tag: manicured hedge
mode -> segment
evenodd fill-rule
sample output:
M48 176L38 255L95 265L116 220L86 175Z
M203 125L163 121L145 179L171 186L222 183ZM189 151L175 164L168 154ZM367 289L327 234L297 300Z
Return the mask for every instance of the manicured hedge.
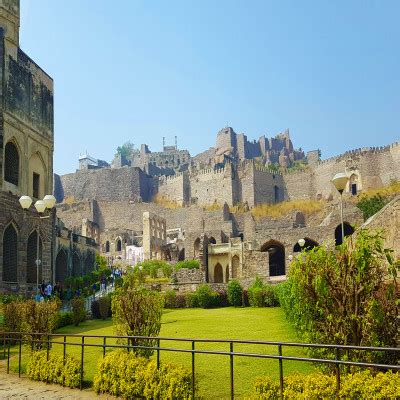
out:
M359 373L343 375L341 379L340 393L336 394L336 376L317 373L306 375L297 374L286 377L284 381L284 399L349 399L353 400L364 399L396 399L400 398L400 374L389 372L372 375L370 371L357 372ZM276 400L280 399L280 387L278 382L269 377L261 377L256 380L254 387L254 399Z
M99 361L98 372L94 378L93 387L97 393L108 393L115 396L120 396L127 399L137 398L156 399L191 399L191 372L179 366L171 364L162 364L158 370L155 361L150 361L147 359L122 350L118 350L108 353L105 357Z
M47 351L37 351L32 353L27 365L27 374L32 380L61 384L74 389L80 385L81 370L79 361L71 356L67 355L64 361L63 355L57 355L50 352L48 361L47 359Z

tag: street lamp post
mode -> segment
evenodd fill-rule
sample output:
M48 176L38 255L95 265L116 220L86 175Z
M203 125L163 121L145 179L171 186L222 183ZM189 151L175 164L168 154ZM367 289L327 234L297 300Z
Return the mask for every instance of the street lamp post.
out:
M337 173L332 179L331 181L340 194L340 209L341 223L342 243L344 242L344 232L343 211L343 193L349 180L348 174L344 173Z
M53 195L47 195L41 200L37 200L34 205L36 210L39 214L39 219L46 219L50 217L50 215L43 215L46 209L52 209L57 201ZM39 295L39 268L41 264L41 260L39 258L39 250L40 252L39 243L40 243L39 226L37 232L36 261L35 261L37 272L36 270L37 280L37 292ZM22 195L19 200L21 207L25 210L29 209L33 201L29 196Z

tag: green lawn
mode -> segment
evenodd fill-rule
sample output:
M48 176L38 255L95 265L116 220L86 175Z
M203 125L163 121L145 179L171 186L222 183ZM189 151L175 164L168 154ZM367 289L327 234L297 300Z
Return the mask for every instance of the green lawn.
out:
M273 341L296 341L295 333L284 317L283 310L279 308L222 308L218 309L191 309L165 310L162 320L161 337L188 338L241 339ZM205 398L229 398L229 356L196 354L195 359L196 378L198 382L200 395ZM240 398L250 394L254 380L258 376L269 375L275 378L279 377L278 360L259 359L244 357L235 357L234 366L235 395ZM83 323L78 327L69 326L61 329L56 333L72 334L110 335L114 334L111 320L104 321L94 320ZM85 368L85 380L92 381L98 360L102 357L102 349L93 347L87 347L84 352ZM185 353L161 352L161 362L171 362L191 368L191 355ZM278 354L277 346L245 345L235 345L233 351L272 354ZM312 365L291 361L284 361L284 375L295 372L308 373L313 369ZM229 351L229 344L208 343L196 344L196 349L209 350L222 350ZM161 341L161 347L170 347L191 349L191 343ZM80 346L67 345L67 353L74 355L79 359L81 354ZM301 349L291 348L285 348L283 355L291 355L304 356L305 354ZM52 351L63 352L63 346L55 344ZM18 358L16 354L11 363L13 369L17 367ZM102 343L101 339L92 338L87 340L88 343ZM23 357L23 364L25 364L28 353L25 349ZM79 339L68 339L68 341L79 343ZM109 340L110 344L116 342ZM18 349L13 349L14 354Z

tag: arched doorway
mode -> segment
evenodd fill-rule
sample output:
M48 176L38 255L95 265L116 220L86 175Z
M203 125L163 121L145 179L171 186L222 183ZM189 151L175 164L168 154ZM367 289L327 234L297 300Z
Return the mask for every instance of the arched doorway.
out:
M240 263L239 257L236 254L232 259L232 279L236 279L238 278L238 274Z
M352 174L349 179L349 190L353 196L356 196L358 193L358 175L356 174Z
M300 252L303 250L308 251L320 245L315 241L311 239L306 237L305 239L304 237L305 243L302 249L298 242L294 245L293 250L293 252Z
M108 241L106 241L105 250L106 253L109 253L110 251L110 242Z
M269 276L280 276L285 275L285 250L283 245L279 242L272 240L263 245L261 248L261 252L268 252L269 268Z
M200 238L197 238L194 243L194 258L199 258L200 256Z
M214 283L223 283L223 271L222 267L220 263L217 263L214 268Z
M37 279L40 283L42 280L42 272L43 268L42 251L43 244L41 239L37 232L38 231L33 231L30 235L28 239L27 248L27 260L26 283L37 283ZM38 259L42 262L39 266L39 271L37 270L36 260ZM39 238L39 254L37 257L37 241ZM37 272L39 272L39 275L37 276Z
M60 282L63 283L68 276L68 257L66 252L62 250L58 253L58 254L56 258L56 269L55 274L56 278L56 282Z
M183 248L179 251L178 260L179 261L184 261L185 259L185 249Z
M229 281L229 265L226 265L226 270L225 279L225 283L228 283Z
M336 246L337 246L343 243L342 236L342 228L340 223L335 229L335 233L334 231L335 237L335 242ZM346 237L350 236L354 233L354 229L349 223L345 222L343 223L344 227L344 237Z

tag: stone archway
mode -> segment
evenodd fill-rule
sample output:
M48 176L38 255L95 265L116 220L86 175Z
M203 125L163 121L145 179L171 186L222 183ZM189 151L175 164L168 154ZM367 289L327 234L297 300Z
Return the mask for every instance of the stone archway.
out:
M277 241L271 240L264 244L261 248L261 252L268 252L269 276L280 276L285 275L285 249L282 243Z
M335 245L337 246L343 243L342 236L342 228L340 223L335 229L334 236L335 234ZM344 227L344 237L346 237L351 236L354 232L354 228L347 222L345 222L343 223Z
M223 283L223 269L220 263L217 263L214 268L214 283Z

